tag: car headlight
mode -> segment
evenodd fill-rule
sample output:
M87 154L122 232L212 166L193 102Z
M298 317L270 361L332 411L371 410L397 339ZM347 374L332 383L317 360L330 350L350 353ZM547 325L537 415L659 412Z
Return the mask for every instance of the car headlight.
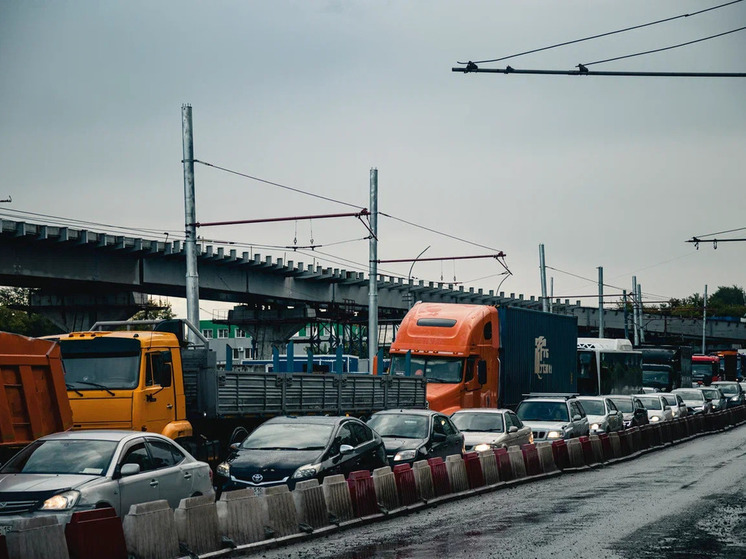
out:
M733 396L735 397L731 397L730 400L731 401L735 402L739 400L739 397L737 396Z
M67 510L73 508L77 503L80 497L80 492L72 490L55 495L44 501L41 510Z
M394 461L398 461L409 460L415 459L417 454L417 449L412 449L408 450L404 450L397 452L394 457Z
M661 418L658 416L651 416L650 418L650 422L656 422L660 421Z
M493 448L491 444L486 443L482 443L475 446L474 449L475 452L479 452L491 450Z
M216 468L216 473L220 476L228 478L230 477L230 464L227 462L221 462Z
M317 476L320 472L321 468L321 464L308 464L298 468L292 476L293 479L298 479L311 478Z
M548 440L549 439L559 439L564 437L564 432L560 431L549 431L547 435Z
M593 430L599 430L600 426L598 423L593 423L595 424L591 424L590 429Z

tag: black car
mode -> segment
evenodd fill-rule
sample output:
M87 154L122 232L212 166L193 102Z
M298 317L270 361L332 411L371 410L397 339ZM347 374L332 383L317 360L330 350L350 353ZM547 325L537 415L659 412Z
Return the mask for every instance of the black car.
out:
M712 382L711 386L719 389L724 395L727 401L727 408L739 406L746 403L746 394L741 384L735 381L718 381Z
M647 411L640 399L632 395L610 395L608 396L616 406L618 410L622 412L624 421L624 427L627 428L649 424L649 420Z
M416 461L437 457L445 458L450 455L462 455L464 448L464 436L446 415L430 410L386 410L372 414L367 424L383 438L389 465L393 466L406 463L411 464Z
M363 422L355 418L319 416L297 417L288 416L273 418L259 426L236 448L228 459L217 467L217 486L222 491L245 488L262 488L284 484L293 489L298 481L313 479L322 480L325 476L339 474L347 475L356 470L371 470L387 465L385 450L382 438Z

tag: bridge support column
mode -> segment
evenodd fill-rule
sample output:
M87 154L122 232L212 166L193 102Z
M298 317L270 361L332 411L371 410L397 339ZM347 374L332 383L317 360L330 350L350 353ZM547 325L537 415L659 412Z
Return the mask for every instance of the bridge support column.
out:
M98 294L92 293L53 293L46 291L41 291L31 295L29 302L29 310L44 316L65 332L88 330L96 321L126 320L144 307L147 303L148 298L146 294L131 292L105 293Z

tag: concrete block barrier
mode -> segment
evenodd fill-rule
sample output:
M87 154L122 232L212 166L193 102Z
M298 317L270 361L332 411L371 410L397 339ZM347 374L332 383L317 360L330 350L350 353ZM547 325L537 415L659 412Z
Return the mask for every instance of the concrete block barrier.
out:
M608 434L609 438L610 444L612 450L613 458L616 459L623 457L621 448L619 432L612 432Z
M652 428L652 424L648 425L644 425L640 427L640 450L647 450L651 447L650 440L651 435L650 432Z
M628 437L628 441L630 449L630 454L638 453L641 449L641 438L639 425L628 429L629 436Z
M559 470L555 461L551 442L545 441L536 443L537 454L539 459L540 467L543 474L552 473Z
M388 511L396 509L400 507L395 477L390 467L386 466L377 469L373 471L373 478L375 491L379 507Z
M431 470L433 485L436 498L438 497L452 493L452 491L446 465L442 458L438 457L428 459L427 462Z
M41 516L14 520L11 531L6 535L6 541L9 559L69 559L68 547L65 540L64 527L56 518Z
M373 479L369 470L359 470L351 473L348 478L348 484L356 517L361 517L380 513Z
M123 519L123 530L128 553L140 559L172 559L179 556L179 542L175 524L173 511L166 500L160 500L147 503L132 505L129 512Z
M223 492L216 504L216 511L218 519L218 525L221 536L227 537L237 545L243 545L263 540L266 536L264 526L269 524L267 505L264 498L256 495L250 488L238 490Z
M219 550L221 546L221 541L219 533L216 507L213 495L204 495L195 497L182 499L174 514L174 518L179 541L185 544L190 551L196 554L202 554Z
M514 479L514 475L512 469L510 457L507 450L502 448L493 451L495 455L498 468L499 476L501 481L510 481Z
M464 461L460 455L448 455L445 462L451 487L451 490L454 494L469 490L469 484Z
M127 551L121 519L116 515L116 511L112 507L75 512L65 527L65 535L70 559L127 559Z
M486 483L481 460L479 454L476 452L469 452L464 455L464 463L466 470L466 474L469 488L474 489L479 487L483 487ZM490 453L493 458L494 460L494 454Z
M661 429L661 440L664 445L673 444L673 421L668 422L664 422L660 425Z
M629 456L631 453L630 434L628 429L618 432L621 454L624 457Z
M570 461L569 454L565 440L558 440L552 442L552 450L555 462L555 463L560 470L566 469L570 467Z
M598 437L601 444L603 457L603 461L606 462L614 458L611 442L609 434L603 433L598 436Z
M298 522L314 529L322 528L329 525L329 516L323 488L316 479L312 479L298 482L292 493L295 505Z
M583 468L586 464L580 440L576 438L572 438L565 441L569 457L569 468Z
M399 464L394 467L393 472L400 504L402 506L411 506L419 501L413 468L408 464Z
M542 472L537 450L535 444L525 444L521 447L527 476L533 476L540 475Z
M593 452L589 437L586 436L582 436L577 438L580 443L581 449L583 455L583 459L585 464L590 466L596 463Z
M591 446L593 457L594 464L598 464L604 462L604 456L601 441L598 435L591 435L588 437Z
M650 439L651 447L659 447L663 445L662 428L662 423L653 423L649 427L648 435Z
M485 484L488 485L493 485L499 483L500 479L495 453L491 450L487 450L477 453L480 461Z
M354 511L349 487L344 475L338 475L328 476L323 479L322 487L328 511L331 519L337 522L344 522L354 519Z
M263 497L265 499L268 513L268 526L272 532L271 536L277 538L291 535L299 532L297 516L294 499L287 485L280 485L266 488Z
M517 446L510 446L508 449L508 454L514 479L521 479L527 476L525 460L524 459L522 450Z
M418 499L425 501L429 500L435 497L434 483L432 473L430 466L426 460L422 460L414 463L412 467L417 491Z

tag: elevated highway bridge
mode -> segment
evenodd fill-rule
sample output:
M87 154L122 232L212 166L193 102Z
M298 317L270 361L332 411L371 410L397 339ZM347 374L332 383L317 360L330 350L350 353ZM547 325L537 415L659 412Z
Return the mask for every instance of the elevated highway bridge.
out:
M43 313L65 330L87 329L96 321L128 318L143 306L149 296L184 297L186 261L183 243L178 240L167 242L74 228L4 219L0 221L0 285L37 288L31 304L35 311ZM368 303L368 279L366 273L312 265L244 252L228 247L207 245L199 248L198 263L200 299L240 304L228 317L230 322L241 325L264 346L268 344L284 344L291 335L306 324L322 322L367 325ZM379 275L378 280L379 321L383 326L398 324L413 301L521 306L541 310L539 298L509 295L440 282L408 281L404 278ZM702 321L646 314L643 319L648 341L695 342L702 337ZM598 309L566 301L553 303L553 312L577 316L581 335L598 335ZM727 345L746 343L746 324L707 322L708 342ZM624 336L624 319L622 311L605 310L606 336Z

